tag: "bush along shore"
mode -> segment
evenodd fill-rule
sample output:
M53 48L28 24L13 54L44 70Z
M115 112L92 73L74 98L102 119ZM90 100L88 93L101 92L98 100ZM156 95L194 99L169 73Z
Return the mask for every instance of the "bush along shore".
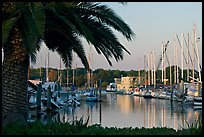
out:
M50 122L46 124L44 124L40 121L36 121L31 123L19 123L17 122L8 124L3 126L2 129L2 134L5 135L202 135L202 122L199 121L195 124L191 125L187 123L187 128L183 128L179 130L176 130L172 128L161 127L153 128L133 128L129 127L124 128L108 127L103 127L99 124L88 126L88 119L84 122L82 118L81 119L70 122L65 123L59 122Z

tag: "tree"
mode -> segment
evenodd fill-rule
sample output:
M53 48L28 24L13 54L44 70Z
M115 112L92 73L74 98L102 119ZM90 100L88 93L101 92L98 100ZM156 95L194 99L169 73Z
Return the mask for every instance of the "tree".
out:
M107 6L100 3L92 2L3 2L2 9L2 44L4 56L2 71L2 120L3 124L13 121L25 121L27 117L27 112L28 108L27 103L27 82L29 62L29 57L34 63L36 60L36 53L41 49L41 42L45 42L46 46L51 50L57 52L65 65L70 67L72 63L73 52L75 52L81 60L86 69L89 69L87 58L80 38L84 37L88 43L94 46L98 54L103 54L111 66L112 64L110 58L114 57L116 61L122 60L124 51L130 54L130 53L118 40L111 29L112 28L121 33L128 40L132 40L134 34L128 25L111 9Z

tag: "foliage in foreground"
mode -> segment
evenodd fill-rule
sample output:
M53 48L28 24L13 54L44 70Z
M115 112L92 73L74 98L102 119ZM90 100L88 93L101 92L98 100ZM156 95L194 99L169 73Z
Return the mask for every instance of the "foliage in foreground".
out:
M88 126L88 119L85 123L81 118L80 120L76 120L72 122L66 123L56 122L52 122L47 124L43 124L39 121L38 121L31 123L22 124L16 123L12 123L7 125L2 128L2 131L3 135L202 135L202 124L198 127L192 126L190 126L186 129L177 130L177 131L172 128L165 128L167 127L159 128L130 128L132 127L127 128L105 127L100 126L102 125L97 124L90 126Z

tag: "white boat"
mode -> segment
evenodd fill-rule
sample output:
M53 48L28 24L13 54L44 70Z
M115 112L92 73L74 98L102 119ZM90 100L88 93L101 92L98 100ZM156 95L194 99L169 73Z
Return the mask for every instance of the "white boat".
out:
M197 106L202 106L202 96L195 96L194 99L194 105Z
M146 91L142 90L140 90L139 97L144 97Z
M139 96L140 94L140 92L138 91L134 91L133 94L133 96Z
M107 86L106 91L107 92L116 92L117 90L117 85L115 83L111 83Z
M77 99L70 99L72 100L68 100L67 105L70 106L76 106L74 107L79 106L81 105L81 102L76 100Z
M55 82L46 82L42 84L42 88L45 92L46 90L47 92L49 85L51 89L51 92L54 92L55 90L55 86L58 84Z
M152 90L151 95L153 98L157 98L159 95L159 94L153 91Z
M182 102L184 105L189 105L187 106L192 105L194 104L194 97L190 95L186 95L188 96L185 96Z
M37 100L35 95L31 95L29 99L29 104L28 102L29 108L34 109L32 108L37 108L37 102L36 104Z
M69 97L68 101L68 105L73 106L74 105L78 106L81 105L78 95L77 97L76 94L72 95L72 93Z
M30 96L29 100L29 104L32 104L36 103L37 99L36 101L36 97L35 94L34 94Z
M146 90L146 91L143 97L146 98L152 98L151 91L152 90Z
M167 99L167 96L165 91L163 91L159 94L158 99Z
M51 100L51 107L54 108L61 108L57 102L52 99ZM41 97L41 100L43 104L43 106L47 107L47 97Z
M96 94L93 93L93 91L87 96L86 97L86 101L91 102L97 102L98 100L98 96L97 98Z
M42 81L34 80L28 80L28 99L29 97L28 102L29 111L32 110L30 111L37 109L37 96L36 98L37 94L37 84L38 84ZM46 110L45 106L43 104L41 100L41 110L44 111Z

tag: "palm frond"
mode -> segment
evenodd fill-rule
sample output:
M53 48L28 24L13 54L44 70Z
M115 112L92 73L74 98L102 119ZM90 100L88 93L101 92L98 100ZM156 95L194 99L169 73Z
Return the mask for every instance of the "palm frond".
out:
M90 68L90 66L89 66L85 51L84 50L83 46L79 39L77 39L76 35L74 38L76 39L74 40L78 42L75 42L75 44L73 48L73 50L78 56L82 62L82 63L88 71Z
M31 54L30 52L31 61L32 63L36 63L37 55L38 52L40 51L43 40L41 39L39 39L37 43L37 45L35 49Z
M2 46L5 44L8 38L10 32L13 27L14 23L15 24L19 17L13 17L5 20L3 20L2 25Z
M73 51L76 52L79 57L86 68L88 68L88 62L82 45L79 39L77 39L77 36L73 36L74 33L69 30L68 28L61 26L56 29L57 26L56 26L53 24L48 23L47 26L50 29L46 29L45 36L45 42L48 48L54 51L56 50L60 56L61 56L63 61L65 64L65 66L70 66L72 62L72 58L71 54Z
M93 19L88 19L84 17L85 18L82 18L83 21L86 26L90 31L94 32L92 37L94 38L91 40L90 41L94 46L96 50L99 54L103 53L106 58L111 58L112 56L113 55L116 60L116 61L124 59L123 58L123 50L130 54L130 52L120 43L111 30L111 29L106 26L105 25L98 22ZM108 60L109 64L111 64L110 61L111 60Z
M51 41L47 41L46 44L48 47L48 49L51 45L52 48L52 50L56 50L58 54L59 54L62 59L62 60L66 67L69 66L70 68L72 63L73 57L72 52L75 52L81 60L86 69L88 69L89 68L87 59L84 50L83 46L81 42L77 37L78 36L68 36L71 37L71 41L65 38L67 37L63 37L59 35L58 34L57 39L61 42L57 44L59 45L55 45L54 42L56 40ZM49 31L49 39L51 38L50 36L56 37L57 36L53 36L57 34L57 32L54 33L53 32L51 36ZM47 35L45 35L45 38L47 38ZM53 44L52 46L51 44Z
M53 12L49 14L52 14L49 16L53 16L57 22L60 22L62 26L63 25L64 27L68 27L71 31L72 30L76 32L78 32L78 31L73 23L69 20L63 16L58 13L55 9L51 9L50 12Z
M44 37L45 23L45 14L43 10L43 7L41 3L18 3L18 7L20 7L21 11L21 21L19 22L19 26L20 26L23 38L23 42L26 49L29 54L36 51L38 40L43 38Z
M99 3L91 2L67 2L63 3L54 3L46 4L46 19L47 23L46 24L47 28L46 33L46 39L48 46L52 51L57 50L59 54L62 50L61 56L64 56L65 63L67 57L66 53L73 51L77 53L83 64L88 64L84 50L78 39L73 34L77 34L78 36L82 36L86 39L89 44L93 44L98 54L103 54L107 60L110 66L112 64L110 59L114 57L116 61L123 60L123 51L130 53L119 41L116 37L111 30L111 27L115 29L116 31L120 32L125 36L127 40L132 40L134 34L128 25L112 10L105 5L100 5ZM62 47L58 48L59 44L63 45L70 44L67 48L70 49L65 52ZM76 41L73 45L72 41ZM55 20L55 22L52 21Z
M107 7L109 6L103 5L98 4L100 3L95 3L86 7L87 6L82 6L78 8L75 9L78 15L82 14L83 16L86 15L90 15L94 18L98 19L100 21L98 22L106 23L107 25L112 27L119 32L121 32L127 39L128 40L132 40L132 37L133 39L135 35L134 33L126 23L111 9Z
M74 9L71 8L70 10L66 10L66 13L63 14L64 17L68 19L66 20L70 20L75 27L75 29L73 31L79 35L81 36L85 36L86 39L89 44L90 40L93 40L93 36L92 38L93 32L88 29L79 16L74 10Z
M31 16L32 14L31 18L32 16L32 22L28 22L28 23L32 23L33 21L33 24L32 24L34 28L35 31L36 29L36 35L37 33L38 37L43 38L45 27L45 15L42 3L40 2L32 2L34 3L30 3L28 8L30 11ZM30 18L27 18L28 21L30 21ZM30 16L25 16L28 17Z

